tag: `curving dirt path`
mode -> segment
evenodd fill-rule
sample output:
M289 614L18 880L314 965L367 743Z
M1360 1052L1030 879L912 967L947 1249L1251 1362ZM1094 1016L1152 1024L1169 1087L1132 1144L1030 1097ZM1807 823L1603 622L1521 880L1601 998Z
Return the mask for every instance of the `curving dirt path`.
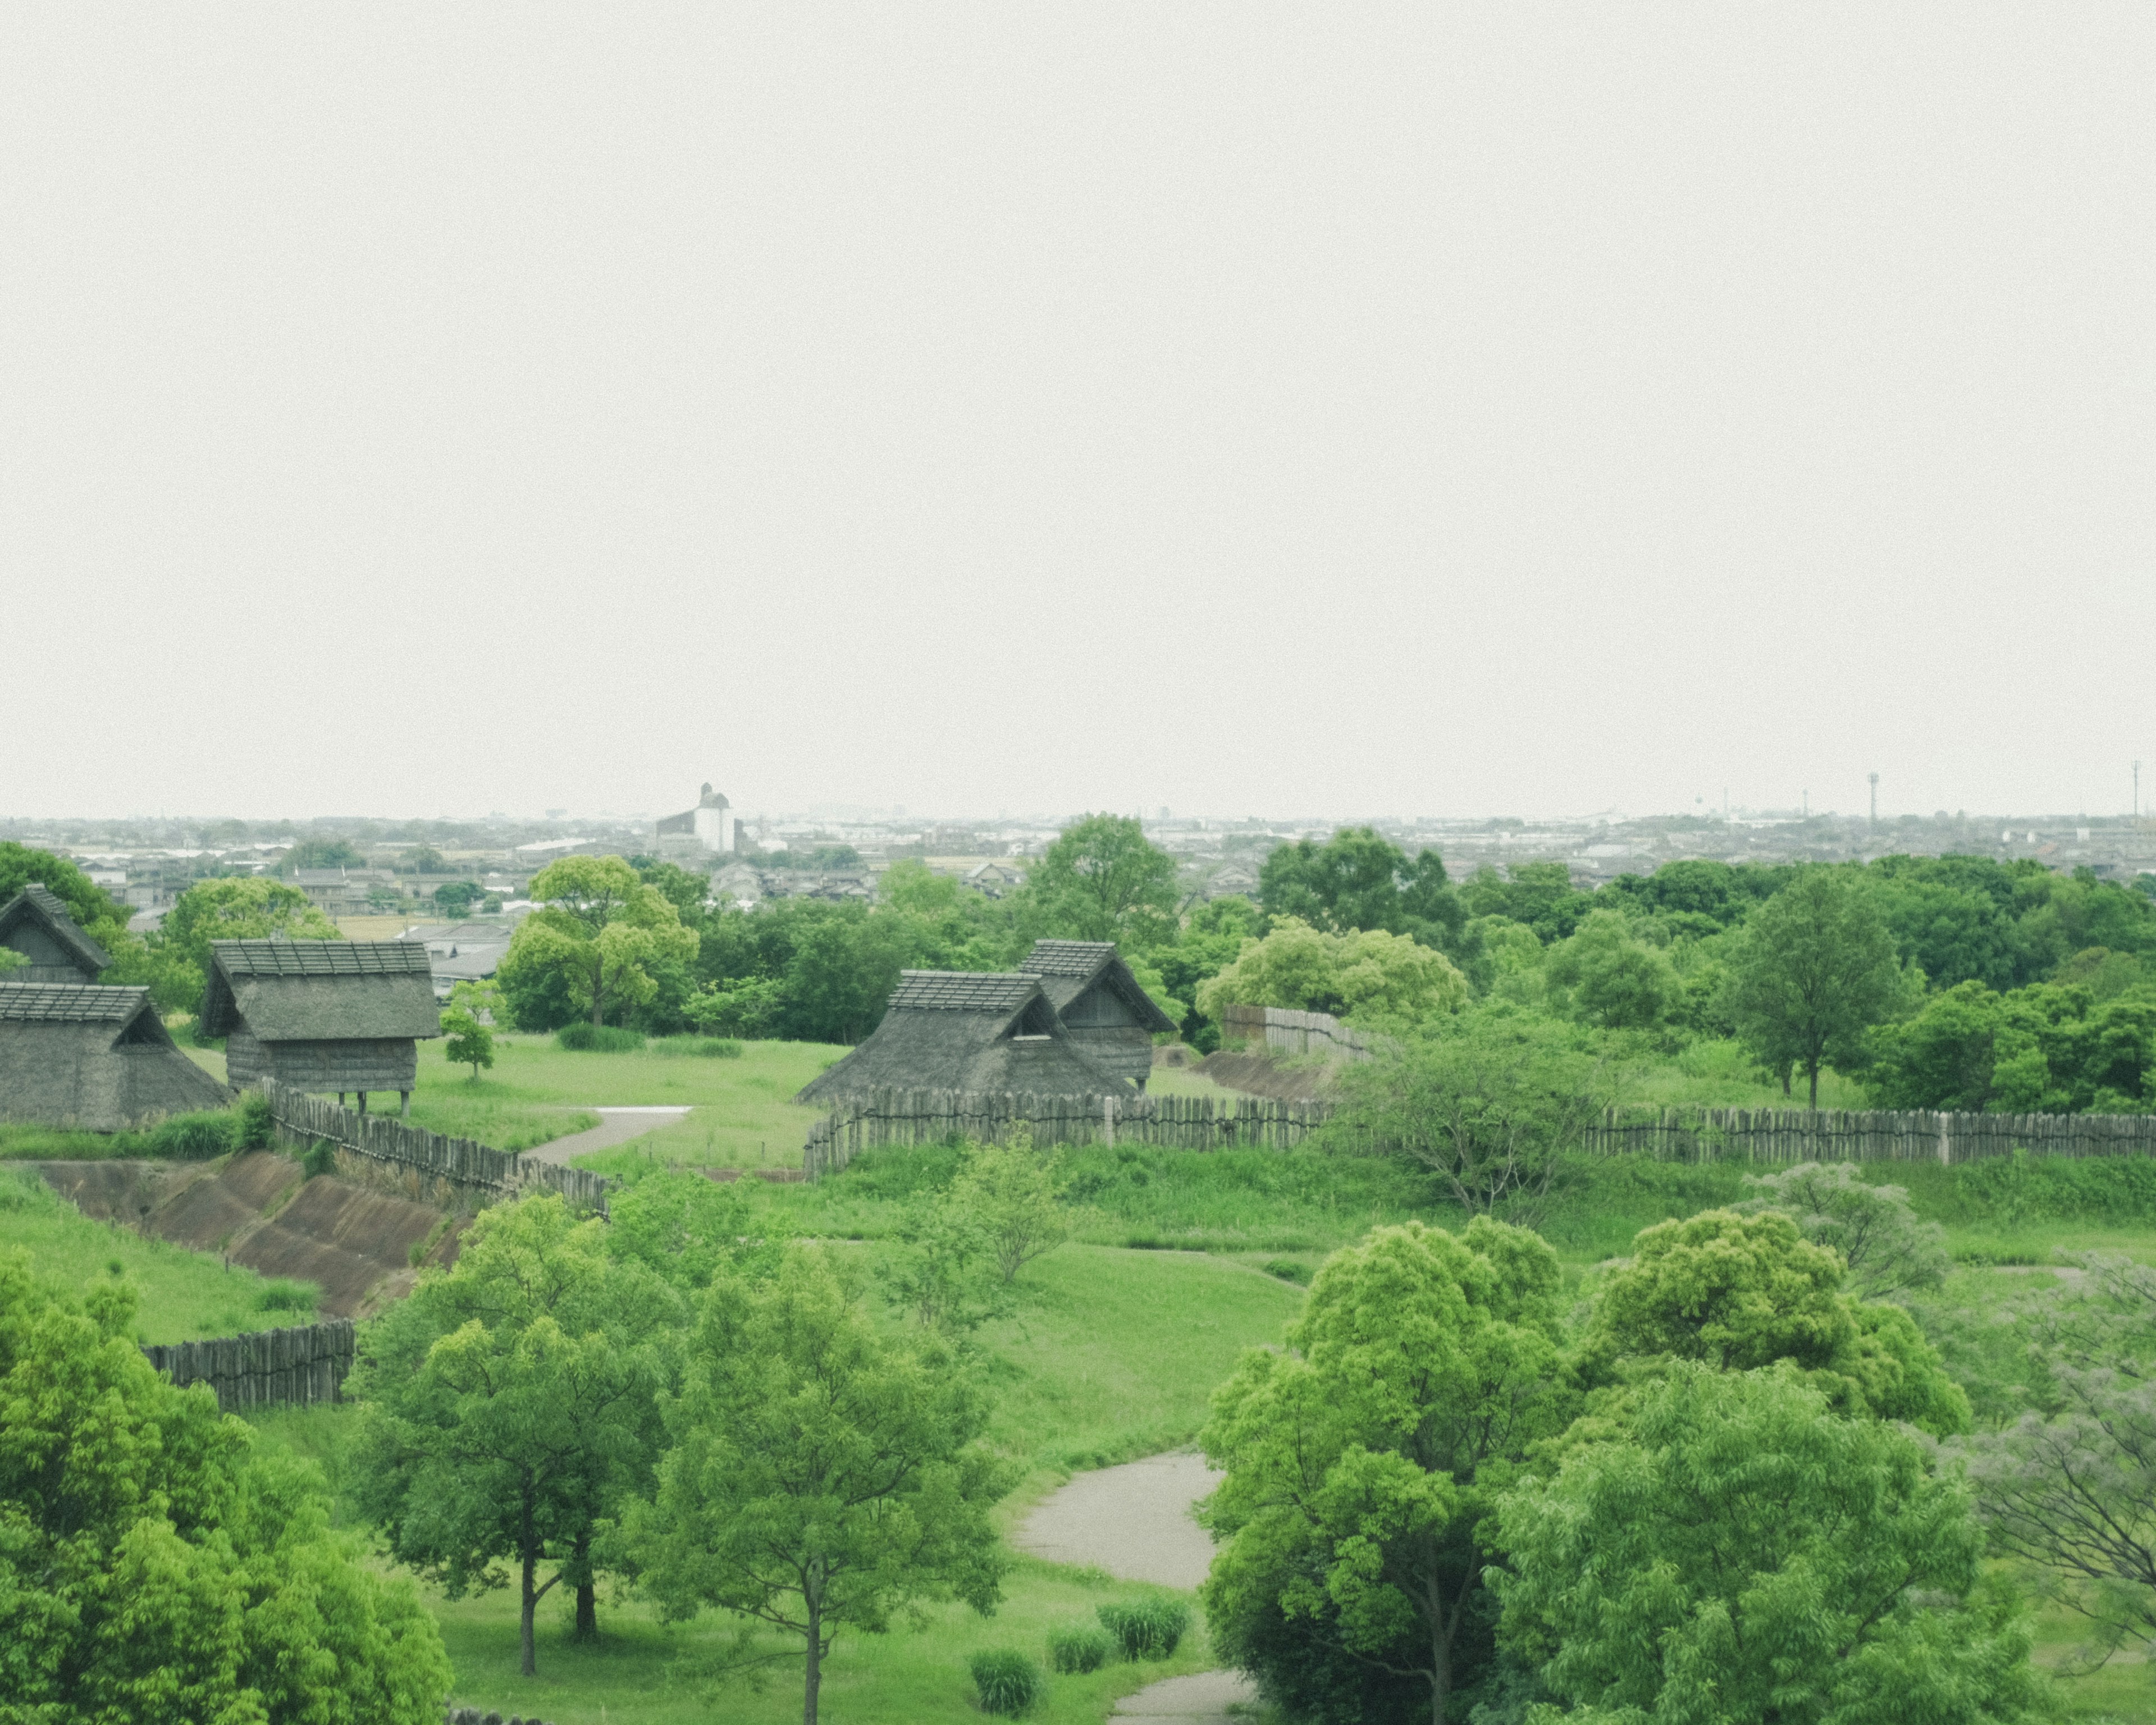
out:
M1197 1588L1209 1572L1214 1548L1209 1537L1192 1517L1192 1506L1214 1488L1221 1476L1194 1452L1158 1455L1137 1462L1081 1473L1044 1499L1028 1513L1011 1539L1017 1548L1053 1562L1096 1567L1119 1579L1150 1582L1184 1590Z
M1222 1476L1195 1454L1183 1451L1081 1474L1036 1504L1011 1537L1017 1548L1050 1561L1096 1567L1114 1576L1188 1590L1198 1587L1208 1573L1214 1548L1209 1537L1192 1517L1193 1506L1216 1486ZM1217 1670L1163 1680L1117 1702L1111 1717L1116 1720L1178 1722L1178 1725L1223 1725L1254 1710L1259 1699L1255 1686L1240 1672Z
M524 1159L565 1165L572 1156L626 1142L685 1117L690 1111L688 1106L592 1106L577 1111L599 1114L602 1121L599 1126L555 1140L521 1153Z

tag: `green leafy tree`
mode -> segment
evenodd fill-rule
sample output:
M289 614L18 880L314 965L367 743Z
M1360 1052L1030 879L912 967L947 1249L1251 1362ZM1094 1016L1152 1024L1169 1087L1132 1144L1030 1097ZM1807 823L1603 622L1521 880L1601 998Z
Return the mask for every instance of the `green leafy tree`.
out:
M443 854L432 845L422 842L403 854L397 865L398 872L418 874L437 874L447 872L449 865Z
M1459 889L1463 907L1471 917L1500 915L1532 928L1547 945L1568 937L1594 906L1594 897L1573 886L1568 865L1559 860L1514 864L1502 875L1486 864Z
M2156 1643L2156 1271L2117 1255L2088 1254L2078 1257L2079 1277L2037 1294L2015 1314L2034 1368L2030 1409L1963 1444L1981 1513L1999 1548L2043 1576L2050 1593L2088 1622L2092 1635L2082 1662L2097 1666L2128 1642Z
M1220 1547L1203 1594L1219 1651L1255 1671L1268 1698L1291 1715L1322 1712L1338 1693L1373 1681L1397 1697L1404 1685L1437 1725L1486 1672L1491 1656L1486 1585L1490 1518L1533 1444L1561 1429L1572 1405L1559 1370L1559 1268L1553 1250L1536 1235L1477 1217L1460 1238L1417 1223L1379 1229L1322 1266L1284 1350L1251 1350L1216 1396L1202 1445L1225 1476L1206 1512Z
M0 947L0 975L3 975L8 971L18 968L28 968L29 960L21 953L11 948Z
M2156 1096L2156 996L2124 993L2099 1002L2082 987L2038 983L2000 995L1973 980L1929 998L1912 1018L1875 1027L1868 1040L1872 1061L1866 1087L1887 1106L2017 1112L2144 1111Z
M566 1004L601 1024L610 1006L622 1012L651 998L658 988L654 972L695 959L700 944L696 930L685 927L674 904L619 856L572 856L550 864L531 882L531 896L542 905L520 923L499 971L518 1024L535 1029L552 1029L566 1019L554 1017Z
M485 896L483 890L475 884L466 881L444 882L434 889L432 896L440 913L453 920L459 920L469 916L474 905Z
M8 901L29 884L40 884L63 901L76 924L114 954L131 940L126 927L130 912L110 897L74 863L54 853L0 839L0 905Z
M1260 867L1260 901L1268 916L1296 918L1327 932L1377 931L1406 936L1457 957L1461 952L1466 913L1437 851L1424 849L1412 863L1399 848L1368 827L1343 829L1322 845L1310 839L1275 848Z
M1591 911L1573 934L1549 951L1545 968L1546 981L1563 993L1568 1011L1584 1021L1608 1029L1650 1031L1661 1028L1681 1011L1685 988L1667 953L1635 937L1624 916L1613 911Z
M987 1513L1009 1480L978 1442L987 1410L972 1382L932 1336L895 1337L860 1309L819 1250L794 1246L768 1283L724 1276L714 1281L686 1355L685 1389L665 1409L673 1444L660 1466L655 1498L633 1509L624 1531L646 1587L676 1619L711 1604L798 1639L803 1657L803 1725L816 1725L823 1666L841 1628L880 1633L907 1604L957 1597L986 1614L998 1602L1003 1566Z
M349 839L335 835L302 839L295 844L280 860L280 868L288 874L301 870L354 869L366 865L366 856Z
M1144 952L1172 938L1180 901L1174 860L1146 839L1138 820L1102 814L1089 815L1061 831L1016 896L1022 921L1040 935L1097 942L1116 942L1128 952Z
M1785 1361L1804 1373L1836 1409L1852 1415L1907 1421L1939 1436L1967 1430L1971 1422L1969 1401L1907 1312L1897 1306L1862 1301L1843 1288L1845 1263L1835 1250L1806 1240L1793 1218L1775 1209L1746 1216L1724 1209L1651 1226L1635 1237L1632 1258L1606 1281L1577 1358L1584 1379L1591 1384L1616 1384L1625 1364L1666 1358L1698 1361L1722 1371L1746 1371Z
M1771 1175L1744 1177L1754 1197L1734 1207L1740 1214L1772 1208L1789 1215L1809 1240L1837 1252L1845 1265L1845 1286L1863 1301L1891 1298L1940 1286L1953 1266L1943 1227L1916 1217L1905 1188L1866 1182L1853 1163L1804 1163Z
M20 1251L0 1255L0 1717L24 1722L202 1720L277 1725L436 1725L451 1676L439 1633L411 1587L374 1574L354 1543L331 1530L321 1478L312 1466L254 1452L249 1427L220 1414L207 1386L178 1390L147 1363L134 1338L136 1295L124 1282L104 1282L77 1301L36 1281Z
M656 1343L681 1318L679 1296L639 1263L609 1254L603 1221L578 1221L551 1194L486 1210L465 1237L453 1271L424 1276L413 1293L376 1322L346 1392L365 1409L351 1458L358 1502L384 1532L392 1556L439 1579L452 1597L507 1584L500 1562L512 1563L519 1591L522 1672L536 1671L535 1615L539 1599L559 1583L576 1590L578 1638L596 1635L593 1535L629 1494L646 1487L660 1443L655 1399L662 1369Z
M451 1064L467 1064L472 1067L472 1082L476 1083L481 1067L491 1067L495 1060L495 1045L491 1024L507 1012L499 986L490 982L459 981L452 987L450 1006L441 1014L445 1057Z
M1771 1071L1804 1070L1810 1086L1808 1106L1817 1107L1819 1072L1825 1063L1854 1064L1861 1060L1865 1032L1892 1015L1905 998L1905 984L1892 937L1864 880L1848 870L1816 865L1800 870L1789 885L1751 914L1732 951L1730 1010L1740 1037L1762 1065Z
M1059 1246L1070 1235L1070 1215L1064 1199L1065 1185L1053 1161L1034 1150L1029 1134L1021 1127L1009 1143L981 1142L969 1147L960 1174L952 1189L953 1201L971 1216L1004 1284L1013 1282L1024 1266Z
M1566 1155L1608 1104L1618 1081L1609 1059L1588 1031L1500 1004L1476 1008L1432 1029L1397 1034L1369 1060L1348 1066L1341 1075L1342 1106L1329 1132L1342 1143L1409 1158L1436 1173L1453 1199L1472 1214L1495 1213L1532 1226L1546 1209Z
M1498 1517L1511 1568L1496 1575L1506 1636L1576 1720L1774 1721L1784 1725L1958 1725L2016 1718L2038 1709L2041 1692L2028 1665L2028 1632L1983 1570L1984 1540L1963 1482L1935 1469L1921 1443L1888 1424L1835 1418L1826 1398L1786 1367L1733 1373L1686 1363L1645 1389L1627 1435L1574 1450L1553 1481L1524 1480L1504 1501Z
M200 880L182 893L165 917L151 952L161 966L162 980L153 987L161 1004L191 1011L198 1011L208 971L211 942L217 940L270 938L335 940L341 937L336 925L296 888L264 876Z
M759 1232L746 1199L737 1189L686 1172L654 1170L612 1195L605 1244L614 1256L639 1264L684 1294L699 1294L721 1272L764 1275L770 1267L773 1247Z
M1263 940L1246 941L1235 962L1199 986L1199 1009L1216 1020L1233 1004L1281 1007L1353 1015L1369 1019L1418 1021L1458 1011L1470 995L1466 979L1446 956L1404 935L1360 931L1332 935L1289 916L1278 920Z

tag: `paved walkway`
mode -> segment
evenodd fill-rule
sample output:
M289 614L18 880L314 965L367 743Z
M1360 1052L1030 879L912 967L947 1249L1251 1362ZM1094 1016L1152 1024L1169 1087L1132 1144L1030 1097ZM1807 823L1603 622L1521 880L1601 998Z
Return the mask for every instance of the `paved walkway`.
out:
M1255 1685L1245 1674L1224 1669L1163 1680L1117 1702L1111 1715L1112 1719L1176 1721L1181 1725L1225 1725L1239 1713L1245 1720L1256 1710L1259 1697Z
M521 1153L526 1159L566 1165L572 1156L618 1145L678 1121L690 1111L687 1106L601 1106L578 1111L596 1111L602 1118L598 1127L549 1142Z
M1194 1589L1206 1578L1214 1553L1212 1541L1191 1517L1191 1506L1214 1489L1220 1477L1195 1453L1160 1455L1134 1463L1081 1473L1034 1507L1013 1536L1018 1548L1053 1562L1095 1566L1120 1579L1150 1582L1181 1589Z

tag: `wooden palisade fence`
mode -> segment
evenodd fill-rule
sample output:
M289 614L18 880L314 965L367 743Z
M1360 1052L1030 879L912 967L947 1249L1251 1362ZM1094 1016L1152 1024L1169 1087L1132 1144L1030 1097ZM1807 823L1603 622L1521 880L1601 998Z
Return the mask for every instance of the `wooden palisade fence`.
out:
M573 1207L607 1213L607 1180L601 1175L499 1151L470 1139L444 1137L388 1117L364 1115L324 1097L265 1080L262 1084L280 1128L302 1144L326 1140L351 1153L480 1195L482 1203L542 1190L559 1193Z
M203 1382L212 1386L222 1409L230 1412L264 1405L309 1404L337 1401L356 1354L355 1327L351 1319L333 1319L308 1326L267 1330L244 1335L163 1345L145 1345L141 1350L152 1365L181 1387Z
M1224 1009L1221 1023L1224 1039L1242 1041L1246 1047L1257 1045L1293 1055L1319 1054L1358 1060L1369 1058L1373 1051L1372 1039L1348 1027L1332 1014L1286 1009L1231 1004Z
M1074 1096L879 1087L839 1105L810 1129L803 1151L803 1168L812 1178L843 1169L860 1150L875 1146L943 1142L957 1136L1003 1142L1024 1127L1036 1144L1125 1142L1204 1151L1232 1146L1287 1148L1300 1143L1331 1115L1330 1103L1245 1097L1220 1102L1204 1096Z
M1952 1164L2025 1151L2033 1155L2073 1157L2156 1156L2156 1116L1725 1109L1689 1108L1655 1111L1611 1109L1587 1132L1584 1148L1594 1153L1640 1155L1659 1160L1686 1162L1930 1161Z

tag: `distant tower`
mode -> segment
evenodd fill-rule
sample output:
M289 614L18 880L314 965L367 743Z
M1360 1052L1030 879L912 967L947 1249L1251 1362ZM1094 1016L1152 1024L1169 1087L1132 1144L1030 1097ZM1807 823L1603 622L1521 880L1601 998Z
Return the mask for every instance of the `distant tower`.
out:
M1876 789L1880 775L1875 771L1868 774L1870 787L1870 824L1876 829L1877 814L1876 802Z

